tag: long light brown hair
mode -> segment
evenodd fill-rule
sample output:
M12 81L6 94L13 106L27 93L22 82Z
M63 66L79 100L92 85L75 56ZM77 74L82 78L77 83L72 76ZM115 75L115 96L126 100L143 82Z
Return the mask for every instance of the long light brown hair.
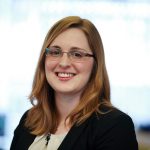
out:
M28 115L26 119L25 126L29 128L32 134L39 135L50 132L53 133L55 132L59 122L58 118L59 118L58 114L56 110L54 95L54 91L47 81L45 73L45 50L52 42L58 35L69 28L77 28L83 31L86 36L91 49L95 57L95 61L91 75L91 76L83 93L82 94L80 101L77 107L70 113L68 117L70 121L70 125L73 125L74 123L79 124L83 123L86 119L90 117L93 112L101 113L100 109L99 109L101 105L105 105L111 108L112 106L110 100L110 86L105 63L104 51L102 41L98 31L94 25L89 20L81 18L77 16L70 16L65 18L64 18L54 24L54 25L48 32L43 44L39 59L36 70L32 88L29 98L33 106L28 112ZM36 100L36 103L33 102Z

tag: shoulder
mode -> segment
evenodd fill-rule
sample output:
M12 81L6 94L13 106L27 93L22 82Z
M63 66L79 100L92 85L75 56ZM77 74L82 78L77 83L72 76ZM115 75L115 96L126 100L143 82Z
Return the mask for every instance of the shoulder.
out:
M20 120L19 124L24 124L28 114L29 110L27 110L22 116Z
M28 130L25 126L25 122L27 117L28 111L26 111L22 116L15 130L14 131L14 137L19 137L23 134L22 133L26 132L30 132Z
M94 113L92 117L94 119L92 119L96 128L97 125L97 128L101 128L99 129L103 128L103 130L105 129L107 130L111 128L112 130L114 126L115 127L120 126L121 129L125 128L126 129L130 128L134 128L134 125L132 120L130 116L127 114L115 108L111 109L113 110L109 110L109 109L105 112L101 114L102 113Z
M103 114L95 113L93 115L91 120L92 120L93 138L97 147L105 146L108 147L113 150L113 149L118 150L122 149L122 150L126 149L130 149L137 150L138 145L137 143L134 126L133 122L130 116L123 112L115 108Z
M15 130L14 129L14 133L16 133L20 132L20 130L24 128L25 121L27 117L28 111L26 111L22 116Z
M29 129L28 130L25 126L25 122L27 117L28 111L26 111L21 118L19 123L14 132L14 134L11 144L10 150L18 149L22 149L23 150L27 149L27 148L33 141L35 137L35 135L30 134Z

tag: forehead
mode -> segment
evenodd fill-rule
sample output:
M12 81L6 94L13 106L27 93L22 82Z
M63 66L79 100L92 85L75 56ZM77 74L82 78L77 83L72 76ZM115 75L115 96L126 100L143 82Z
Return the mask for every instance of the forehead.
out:
M52 46L56 45L62 47L62 48L75 47L84 48L82 49L90 50L90 48L87 38L85 34L81 29L75 28L70 28L66 30L59 34L50 45Z

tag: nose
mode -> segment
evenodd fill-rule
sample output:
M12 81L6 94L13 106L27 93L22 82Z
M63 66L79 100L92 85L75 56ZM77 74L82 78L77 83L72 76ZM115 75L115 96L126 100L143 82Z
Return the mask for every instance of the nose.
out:
M60 59L59 64L61 67L66 67L70 66L71 62L68 56L68 53L63 53L63 55Z

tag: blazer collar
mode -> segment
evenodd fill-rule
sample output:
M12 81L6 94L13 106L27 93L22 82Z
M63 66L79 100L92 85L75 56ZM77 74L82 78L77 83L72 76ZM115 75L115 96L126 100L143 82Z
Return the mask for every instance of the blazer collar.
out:
M83 131L87 126L90 119L88 118L87 120L80 125L76 125L76 123L70 130L63 141L62 142L58 149L59 150L68 150L73 149L73 147L75 143L78 139L78 138L82 133Z

